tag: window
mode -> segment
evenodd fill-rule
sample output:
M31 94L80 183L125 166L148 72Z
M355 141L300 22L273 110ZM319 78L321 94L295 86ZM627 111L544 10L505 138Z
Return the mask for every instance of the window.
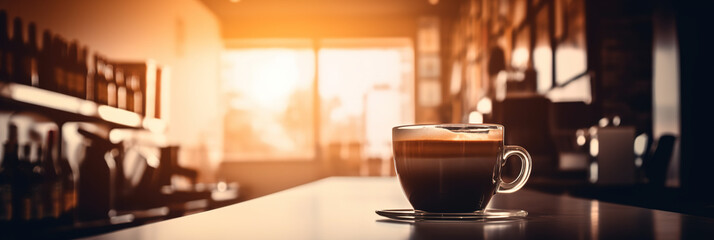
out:
M298 159L310 160L314 158L314 92L314 54L311 48L250 48L226 51L222 56L222 67L221 72L223 101L227 108L224 117L224 153L226 159L239 160L275 160Z
M223 139L225 159L243 161L298 160L316 160L318 150L325 159L331 161L359 161L369 159L391 160L391 127L414 122L414 67L413 48L409 39L334 39L320 40L321 49L315 49L311 40L297 42L261 39L257 40L238 40L239 44L228 41L228 48L222 56L221 76L222 80L221 88L224 130Z
M356 143L362 147L361 158L384 159L390 159L392 154L391 145L391 128L398 125L413 122L413 113L414 101L412 97L413 87L413 61L408 50L397 48L324 48L319 51L319 91L322 109L321 114L321 145L326 146L338 144L344 146Z

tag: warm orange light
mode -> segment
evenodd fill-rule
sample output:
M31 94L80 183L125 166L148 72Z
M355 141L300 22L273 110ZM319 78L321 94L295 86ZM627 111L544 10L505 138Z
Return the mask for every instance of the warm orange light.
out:
M240 63L235 65L225 73L226 83L229 91L237 91L244 95L246 99L250 99L252 104L257 104L261 107L273 111L284 111L288 104L287 100L292 92L297 88L299 83L301 88L306 88L310 83L312 79L306 78L301 80L298 68L298 58L299 53L289 49L273 49L264 51L254 50L246 50L239 53L228 53L224 55L224 61ZM231 101L232 108L241 109L247 107L245 101ZM253 59L249 62L245 61L245 58Z
M166 122L160 119L150 118L145 118L142 123L143 127L153 132L160 133L165 131L167 126Z
M645 153L648 139L648 135L646 133L642 133L635 138L633 149L636 156L643 156Z
M538 92L542 93L547 91L551 89L552 83L553 72L552 71L552 52L550 47L536 47L533 52L534 63L533 63L537 73L537 86Z
M591 204L590 209L590 234L591 232L590 238L593 239L599 239L599 231L600 233L599 224L599 212L600 214L599 205L599 201L597 200L593 200L589 203ZM597 178L596 176L595 181Z
M413 100L407 96L411 91L403 76L405 72L411 71L412 67L405 67L403 52L398 48L330 48L320 50L319 89L320 97L326 107L323 113L324 119L328 121L324 130L327 134L323 134L323 143L361 143L363 147L363 158L373 158L389 160L392 154L391 143L391 127L406 123L411 123L411 119L404 118L406 111L413 106ZM351 132L347 134L328 134L335 131Z
M527 66L529 55L528 49L524 48L516 48L515 50L514 48L511 64L513 67L523 69L527 67Z
M468 118L469 123L471 123L478 124L483 123L483 114L477 111L474 111L470 113Z
M345 121L351 117L361 116L364 109L364 94L373 90L375 86L381 85L390 89L398 89L400 81L400 56L399 52L392 50L368 49L325 49L320 51L320 86L319 90L321 98L326 100L335 99L340 104L329 115L331 121Z
M8 94L12 98L20 101L34 104L73 113L78 113L83 100L73 97L33 87L17 84L10 84L8 87Z
M491 113L492 109L492 102L490 98L482 98L477 104L477 110L482 113L487 114Z
M224 118L224 153L227 158L244 161L261 160L312 159L315 153L315 144L334 145L338 155L349 147L348 158L357 160L370 157L387 160L391 159L391 127L413 122L414 90L413 79L414 70L413 49L408 39L370 39L365 41L352 39L324 39L316 57L314 48L298 44L304 41L267 41L279 44L273 47L242 41L234 41L233 49L225 52L222 57L222 91L227 109ZM382 174L389 174L390 168L386 167ZM320 112L314 111L316 106L320 106ZM319 129L314 126L319 121ZM317 78L314 69L319 71ZM316 59L320 62L315 67Z
M140 116L136 113L121 109L119 109L107 106L102 105L98 107L98 113L101 118L107 121L127 126L133 127L137 127L141 126L142 121Z
M250 48L227 51L223 54L222 87L228 109L224 119L224 146L226 158L246 160L283 159L312 159L314 147L312 91L314 82L314 55L311 49L301 48L297 49L283 48Z
M566 45L555 48L555 72L550 74L555 74L556 83L560 85L572 80L572 78L581 74L587 70L587 62L585 50L583 48L572 45ZM547 95L553 102L574 101L582 101L589 104L592 100L590 86L590 76L586 74L570 83L564 87L556 88L549 91Z

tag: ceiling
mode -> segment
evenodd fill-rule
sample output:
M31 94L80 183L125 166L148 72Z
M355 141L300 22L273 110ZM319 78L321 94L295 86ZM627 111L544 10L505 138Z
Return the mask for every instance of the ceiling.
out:
M418 16L441 14L456 11L459 0L441 0L437 5L432 5L426 0L240 0L236 3L229 0L200 0L203 4L215 14L220 21L224 38L283 37L372 37L413 35Z

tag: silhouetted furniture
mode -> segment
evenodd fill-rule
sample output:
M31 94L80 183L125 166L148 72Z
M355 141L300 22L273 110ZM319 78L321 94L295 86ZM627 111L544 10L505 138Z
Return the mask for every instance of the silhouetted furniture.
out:
M549 122L550 132L558 153L558 170L571 173L582 172L586 169L588 162L588 156L583 146L578 145L576 132L579 129L585 129L593 125L591 115L592 113L591 106L581 101L576 102L554 102L550 104L550 112Z
M650 185L658 187L664 187L666 177L667 169L673 154L676 137L672 135L662 135L653 147L648 156L644 159L643 166Z
M570 136L573 131L572 137L573 136L576 129L586 128L593 125L591 114L591 106L581 101L574 102L554 102L549 105L550 123L551 131L555 134L564 134L560 131L567 131Z
M516 93L516 94L525 93L535 93L537 90L537 72L531 68L523 70L524 77L521 81L515 80L510 80L510 79L506 82L506 86L507 94Z
M179 146L169 146L167 147L161 148L161 154L159 168L158 181L159 187L164 186L171 185L171 180L172 176L177 175L183 176L191 180L191 182L195 184L197 182L198 172L197 170L188 168L181 167L178 162L178 158Z
M516 96L509 96L501 102L494 102L492 118L493 122L504 125L505 127L505 144L519 145L525 148L533 158L533 167L532 176L536 177L549 176L557 169L556 156L556 150L551 137L549 121L549 110L550 100L541 95L531 94L525 94ZM516 161L508 161L505 171L509 174L511 170L516 170L521 169L517 166L509 166L510 162L517 165Z
M597 127L595 136L591 136L590 153L594 158L594 160L597 164L597 170L591 172L591 182L600 185L614 186L633 185L636 183L636 170L634 149L633 148L636 130L634 126L621 126L617 127Z

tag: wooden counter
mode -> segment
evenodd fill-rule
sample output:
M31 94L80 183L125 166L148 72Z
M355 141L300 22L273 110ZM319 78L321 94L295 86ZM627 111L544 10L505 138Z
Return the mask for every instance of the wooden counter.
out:
M397 222L377 215L374 211L381 209L410 208L396 178L331 177L252 200L205 212L92 237L87 239L459 239L463 238L474 239L676 239L709 238L714 235L714 219L576 198L563 195L553 195L525 189L513 194L500 194L495 196L489 207L504 209L523 209L530 213L525 219L482 222L470 222L448 221Z

